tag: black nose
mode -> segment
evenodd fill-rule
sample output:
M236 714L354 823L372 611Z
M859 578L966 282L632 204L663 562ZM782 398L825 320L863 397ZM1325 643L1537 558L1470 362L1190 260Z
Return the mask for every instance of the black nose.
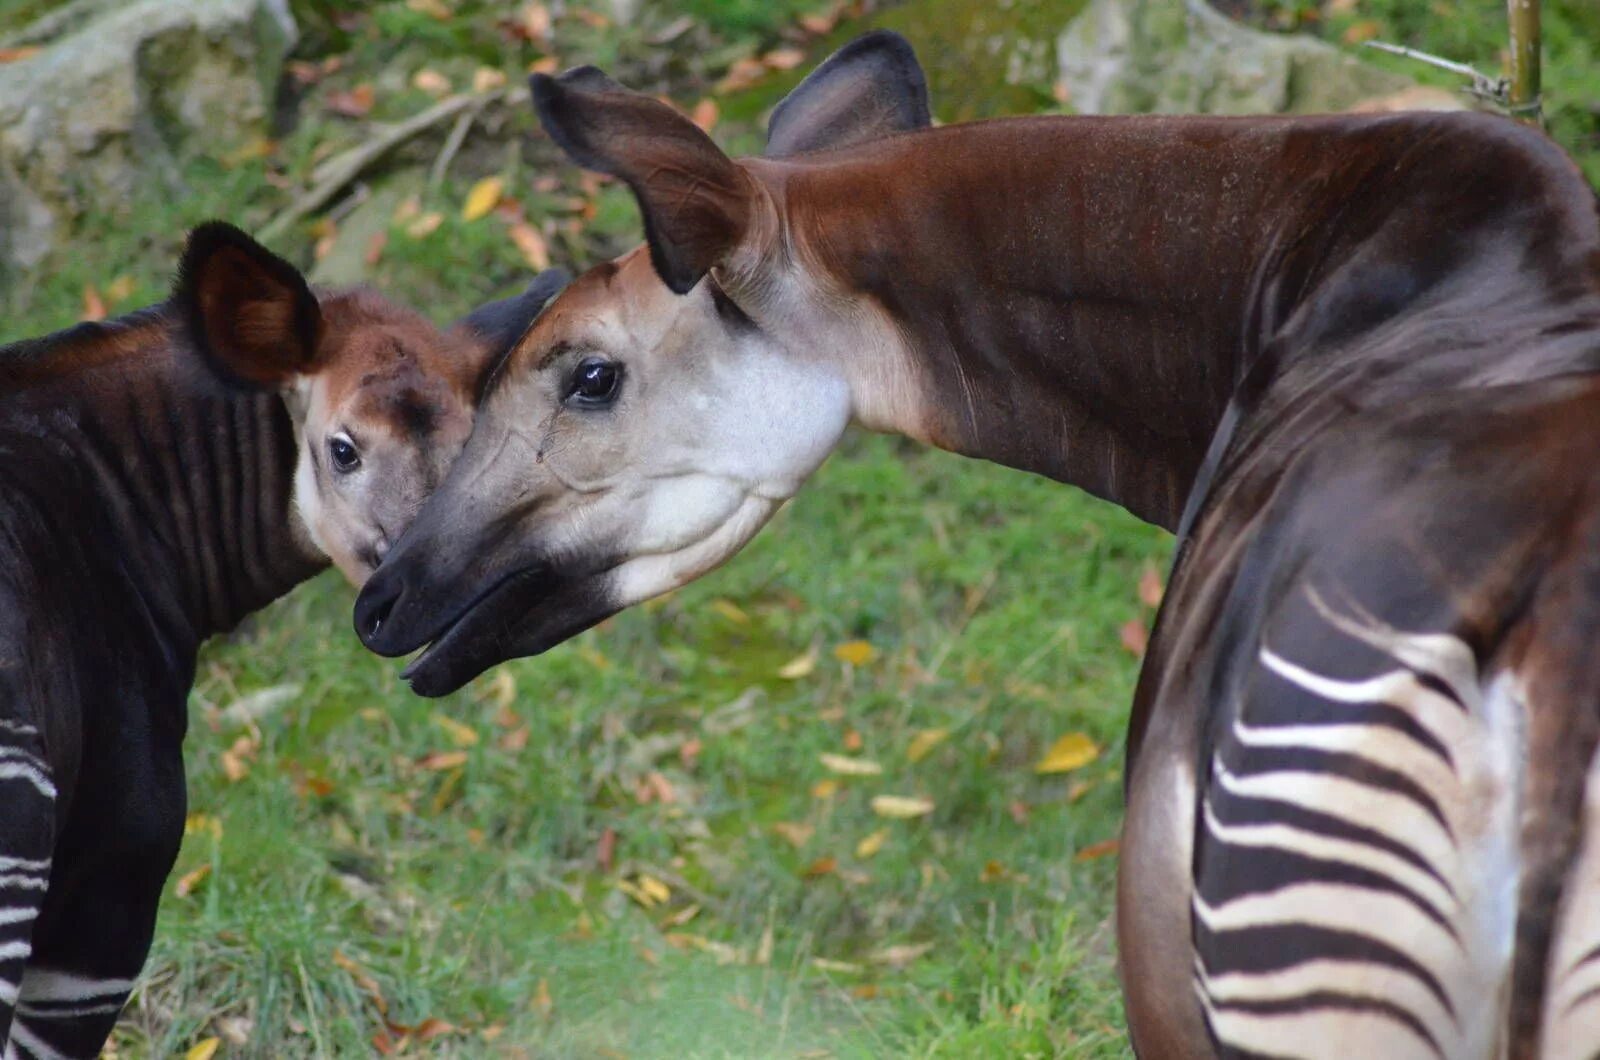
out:
M383 655L396 655L404 652L392 650L383 634L391 616L404 594L404 582L394 568L380 566L358 595L354 609L354 624L357 635L368 649Z

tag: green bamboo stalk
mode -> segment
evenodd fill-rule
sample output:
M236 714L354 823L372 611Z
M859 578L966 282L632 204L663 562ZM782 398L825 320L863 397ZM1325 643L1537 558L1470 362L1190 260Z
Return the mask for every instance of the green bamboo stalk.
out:
M1509 110L1512 115L1520 120L1542 125L1540 53L1541 49L1540 0L1507 0L1511 47Z

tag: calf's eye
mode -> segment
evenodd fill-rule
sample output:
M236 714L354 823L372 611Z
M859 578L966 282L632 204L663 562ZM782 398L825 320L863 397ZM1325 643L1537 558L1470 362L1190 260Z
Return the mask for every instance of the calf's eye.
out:
M587 358L578 365L573 375L569 388L568 402L585 407L596 408L612 404L619 390L622 373L619 363L599 358Z
M334 468L341 473L347 473L356 469L361 464L360 455L354 444L347 436L340 434L332 437L328 442L330 459Z

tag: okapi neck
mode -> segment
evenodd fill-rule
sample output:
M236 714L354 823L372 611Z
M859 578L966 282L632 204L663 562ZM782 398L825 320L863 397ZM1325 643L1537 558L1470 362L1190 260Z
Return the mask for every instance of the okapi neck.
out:
M1070 482L1173 530L1219 423L1240 383L1267 356L1265 389L1297 359L1335 353L1357 359L1382 346L1372 337L1407 317L1458 314L1494 285L1496 302L1551 306L1561 285L1593 292L1594 201L1568 159L1544 137L1508 122L1473 114L1303 118L1041 118L994 121L924 131L796 164L759 169L779 191L796 260L880 308L908 348L912 386L921 392L922 435L942 447Z
M193 651L207 637L233 628L245 617L321 570L328 561L307 548L292 502L296 444L292 422L281 396L226 388L186 360L194 354L170 350L170 336L144 354L131 355L105 367L92 384L66 379L57 422L94 477L107 520L108 546L120 552L120 564L176 652Z

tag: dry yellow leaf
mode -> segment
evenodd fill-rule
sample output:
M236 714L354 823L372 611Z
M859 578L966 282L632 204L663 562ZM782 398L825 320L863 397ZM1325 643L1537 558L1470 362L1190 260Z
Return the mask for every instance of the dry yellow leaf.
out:
M445 752L433 752L422 757L417 763L421 768L432 771L445 771L457 768L465 764L469 757L465 750Z
M210 836L215 840L220 840L223 833L223 828L221 820L213 815L202 813L192 813L186 817L184 829L184 836L205 834Z
M889 831L885 829L879 829L861 839L855 847L855 854L857 858L863 860L870 859L883 847L889 836Z
M949 730L942 728L920 730L907 746L907 759L912 763L918 762L924 758L949 737Z
M441 96L450 92L452 88L450 80L444 75L429 68L423 68L412 77L412 84L416 89L435 96Z
M704 131L710 132L718 122L720 115L720 110L715 100L707 96L697 103L690 114L692 122Z
M819 760L823 766L833 772L850 776L871 776L883 774L883 766L874 760L830 753L819 754Z
M472 88L475 93L482 94L502 88L507 84L507 77L503 71L489 67L479 67L473 74Z
M751 622L749 615L743 610L731 601L723 598L713 599L710 605L711 609L729 621L739 625L747 625Z
M181 876L176 883L175 890L176 896L180 898L186 898L193 894L212 871L211 865L205 864Z
M406 0L406 6L413 11L426 15L440 21L448 21L454 16L451 8L441 0Z
M509 725L504 714L515 701L517 693L515 680L506 668L499 668L490 683L489 690L493 701L503 714L495 720L504 727L513 727L520 721L513 715L509 716Z
M543 41L549 36L552 26L552 19L548 9L543 3L536 2L526 5L521 14L520 20L522 31L530 41Z
M1069 772L1090 764L1098 758L1100 751L1096 744L1084 733L1074 732L1063 736L1054 743L1034 768L1037 774L1048 774Z
M198 1042L187 1050L184 1055L184 1060L210 1060L217 1052L221 1043L220 1037L212 1036Z
M778 822L771 826L773 832L786 840L797 849L804 847L811 839L815 831L815 827L809 824L792 822Z
M792 69L804 62L806 55L802 50L795 48L779 48L761 57L762 64L773 70L784 71Z
M871 661L876 655L876 651L870 643L864 640L853 640L841 644L835 647L834 654L838 660L855 666L861 666Z
M897 945L886 947L869 955L868 960L873 963L887 965L893 967L903 967L930 951L935 943L928 942L919 944Z
M37 45L27 45L15 47L0 48L0 64L6 64L24 61L37 55L42 51L42 47Z
M547 1018L553 1010L553 1001L547 979L541 978L538 984L533 998L529 1006Z
M814 650L796 657L785 664L777 671L778 676L787 680L796 680L804 678L814 672L817 660L816 654Z
M824 778L813 785L811 793L814 798L821 800L828 800L835 796L840 789L840 782L832 778Z
M879 795L872 798L870 805L873 811L880 816L893 819L904 819L922 816L932 812L935 806L932 800L924 797L914 796Z
M406 231L409 236L415 239L425 238L439 228L443 221L442 213L431 211L418 217L409 224Z
M462 211L462 220L469 222L476 221L490 213L499 203L503 194L504 180L496 175L480 180L472 187L467 196Z
M510 226L509 235L528 265L535 270L544 270L550 266L548 244L541 230L523 220Z
M111 282L105 290L105 296L112 304L124 301L132 295L135 287L135 281L131 275L123 274Z
M433 715L434 722L448 734L453 742L459 747L465 748L475 746L479 741L479 735L473 728L436 711Z

